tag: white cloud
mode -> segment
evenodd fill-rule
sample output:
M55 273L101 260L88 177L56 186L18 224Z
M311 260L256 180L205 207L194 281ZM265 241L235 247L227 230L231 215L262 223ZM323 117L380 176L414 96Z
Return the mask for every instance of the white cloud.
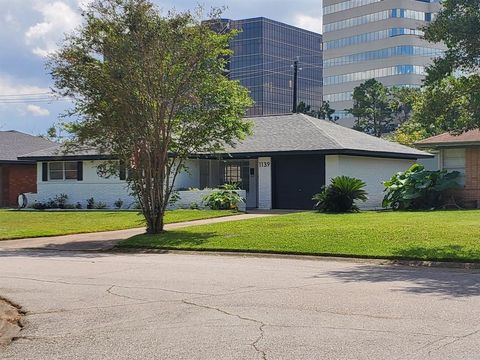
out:
M19 81L9 76L0 74L0 97L2 98L9 97L7 98L16 97L20 97L20 95L29 94L38 94L43 95L46 93L51 93L50 89L46 87L41 87L33 85L19 83Z
M81 23L81 16L65 2L59 1L42 3L33 8L42 14L43 18L42 21L35 24L30 27L25 34L27 45L32 46L32 52L37 56L45 57L57 50L59 41L63 38L64 33L71 31Z
M51 92L49 88L22 83L12 77L0 73L0 109L4 112L11 110L23 117L29 113L35 116L46 116L50 114L48 110L32 104L28 104L28 100L43 99L51 98L50 97Z
M314 32L321 33L322 33L322 17L320 16L311 16L302 14L298 14L294 16L294 25L298 27L306 29Z
M27 112L31 113L34 116L46 116L50 115L50 114L49 110L36 105L29 104L26 108Z

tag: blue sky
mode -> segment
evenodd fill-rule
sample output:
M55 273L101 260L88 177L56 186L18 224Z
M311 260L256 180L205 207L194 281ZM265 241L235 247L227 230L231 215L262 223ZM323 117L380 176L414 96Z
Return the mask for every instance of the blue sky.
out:
M0 66L0 130L18 130L36 135L42 133L53 124L59 122L59 115L70 106L66 100L51 99L48 94L52 81L45 69L45 61L47 56L56 49L64 34L81 24L80 9L91 0L0 0ZM321 0L303 0L291 1L269 0L214 0L210 1L176 0L165 1L153 0L163 10L175 9L182 10L193 8L199 3L207 8L212 7L227 6L224 17L236 19L259 16L263 16L321 33Z

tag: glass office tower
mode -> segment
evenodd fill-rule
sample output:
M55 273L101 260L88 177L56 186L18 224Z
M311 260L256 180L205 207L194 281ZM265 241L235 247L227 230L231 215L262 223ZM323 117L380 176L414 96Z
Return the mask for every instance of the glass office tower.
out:
M336 110L335 116L339 119L338 124L352 127L354 119L344 110L353 107L352 94L354 87L371 78L375 78L387 86L407 86L420 87L425 76L425 67L432 62L432 59L442 54L444 49L442 45L428 43L420 37L424 34L420 28L428 24L441 7L438 2L426 0L323 0L324 50L324 100L329 101L332 108Z
M255 103L247 112L247 116L255 116L291 113L293 106L293 62L298 59L298 94L298 102L302 101L316 111L322 104L322 36L316 33L265 18L264 17L239 20L223 19L213 27L218 31L227 31L233 29L237 29L241 31L230 44L233 54L228 65L228 76L232 79L239 80L242 85L248 88Z

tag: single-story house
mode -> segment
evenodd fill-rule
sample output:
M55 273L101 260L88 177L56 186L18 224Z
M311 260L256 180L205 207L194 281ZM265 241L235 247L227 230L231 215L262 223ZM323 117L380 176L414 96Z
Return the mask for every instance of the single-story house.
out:
M416 143L417 148L429 149L437 152L438 164L438 169L445 169L449 171L459 171L462 175L460 182L463 188L454 191L455 200L465 207L480 207L480 130L473 130L457 135L445 133L425 139Z
M178 177L175 185L178 190L214 188L224 183L239 182L245 194L247 208L271 209L313 209L312 196L334 177L344 175L360 178L366 182L369 200L361 205L365 208L381 208L384 188L382 182L388 179L396 172L407 170L417 159L432 157L428 153L381 139L326 121L300 114L255 117L247 119L253 123L253 135L221 154L192 156L187 165L189 170ZM44 201L61 193L67 194L71 202L85 203L86 199L92 197L111 206L119 198L126 204L135 202L128 194L124 178L105 177L97 170L97 166L108 157L93 151L73 154L64 154L48 149L25 155L22 159L37 162L38 185L38 201ZM181 197L193 202L199 199L192 197L192 191L181 192Z
M19 160L18 157L24 154L43 149L52 147L56 144L46 139L16 131L0 131L0 207L9 207L17 205L17 198L20 193L31 192L36 192L37 187L36 170L36 164L34 160Z

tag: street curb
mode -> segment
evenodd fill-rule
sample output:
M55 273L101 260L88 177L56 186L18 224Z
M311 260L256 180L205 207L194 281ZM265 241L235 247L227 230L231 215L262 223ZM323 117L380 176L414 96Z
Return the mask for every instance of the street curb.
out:
M134 248L136 249L120 248L113 248L102 252L117 253L166 254L199 255L224 256L264 258L302 260L323 261L348 262L359 263L369 265L394 266L420 267L458 269L471 270L480 270L480 263L470 263L443 261L411 260L363 257L326 255L327 254L315 255L309 255L289 253L261 252L232 251L220 250L213 251L207 250L190 250L168 249Z

